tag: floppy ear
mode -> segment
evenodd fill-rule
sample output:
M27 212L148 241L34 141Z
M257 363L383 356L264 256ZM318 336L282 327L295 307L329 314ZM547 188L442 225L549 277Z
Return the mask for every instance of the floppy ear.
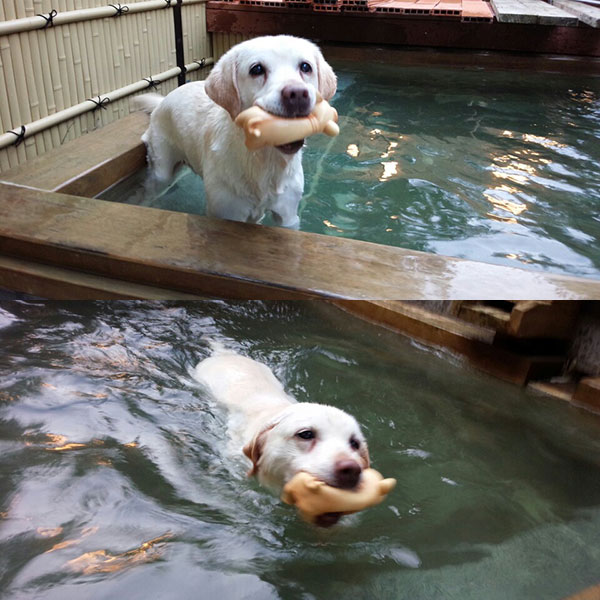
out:
M259 462L262 455L264 445L267 433L276 426L276 422L267 426L257 433L251 441L243 447L243 453L253 462L252 467L247 474L249 477L258 474Z
M241 101L237 83L237 68L234 54L227 53L218 61L205 81L205 90L210 99L228 111L233 120L241 110Z
M330 100L336 92L337 86L337 78L333 70L323 57L321 52L317 51L317 65L319 92L325 100Z

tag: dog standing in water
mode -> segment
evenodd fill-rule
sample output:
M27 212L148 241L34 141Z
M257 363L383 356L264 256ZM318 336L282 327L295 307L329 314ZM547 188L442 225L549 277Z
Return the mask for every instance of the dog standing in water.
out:
M304 139L280 146L251 151L244 145L244 134L234 123L235 116L254 104L274 115L288 118L308 116L314 108L318 94L328 101L335 93L337 84L336 76L317 46L305 39L281 35L255 38L237 45L221 57L206 80L185 84L163 97L156 94L141 95L133 100L134 105L151 114L150 124L142 139L147 147L150 166L157 181L170 182L178 164L186 164L205 181L207 215L226 219L256 223L270 210L277 224L292 228L299 226L298 207L303 193L304 179L301 157Z

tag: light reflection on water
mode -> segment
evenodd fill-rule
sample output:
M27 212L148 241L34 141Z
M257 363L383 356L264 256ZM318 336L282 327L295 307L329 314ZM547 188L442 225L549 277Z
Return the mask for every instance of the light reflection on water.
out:
M600 79L552 74L391 66L382 64L334 62L340 85L333 101L340 115L341 134L336 139L318 135L308 139L304 160L306 180L305 194L301 207L301 230L347 237L471 259L600 278ZM126 187L108 194L109 198L185 211L204 213L202 180L187 173L160 199L144 198Z
M343 596L416 600L446 597L499 599L561 598L597 581L600 555L600 450L597 419L483 376L320 303L121 303L5 304L0 317L0 597L13 598L175 597L180 598L331 598ZM337 530L317 531L300 521L291 509L246 478L242 459L226 459L225 414L190 377L189 370L207 351L206 335L224 340L230 347L269 364L298 400L315 400L348 409L364 426L375 468L398 478L398 487L385 503L354 517Z

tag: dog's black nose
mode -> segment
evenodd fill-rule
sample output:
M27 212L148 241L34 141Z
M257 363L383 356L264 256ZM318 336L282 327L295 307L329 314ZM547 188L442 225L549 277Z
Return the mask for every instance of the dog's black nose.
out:
M347 459L345 460L340 460L335 463L334 470L335 483L338 488L349 489L353 488L358 484L362 471L361 466L354 460Z
M302 117L307 116L310 112L310 99L308 90L306 87L298 85L287 85L281 89L281 97L282 103L286 117Z

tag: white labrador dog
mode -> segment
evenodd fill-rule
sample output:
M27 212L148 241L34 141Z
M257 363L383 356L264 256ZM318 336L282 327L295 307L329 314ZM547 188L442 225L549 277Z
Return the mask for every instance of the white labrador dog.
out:
M250 151L245 147L243 131L232 122L240 112L256 104L274 115L289 117L304 117L313 110L318 92L328 101L334 94L337 86L336 76L316 45L304 39L282 35L255 38L237 45L221 57L205 81L184 84L164 97L156 94L147 94L134 99L134 105L151 114L150 126L141 138L147 146L150 165L159 181L169 181L177 166L183 162L204 179L208 216L247 222L257 222L270 210L277 224L294 228L299 226L298 207L304 189L304 178L301 160L302 139L282 146Z
M217 350L212 356L200 362L194 370L193 376L210 391L216 400L223 403L229 409L229 434L233 446L253 463L248 475L256 475L261 483L275 490L280 490L296 472L305 471L336 487L351 489L359 485L362 469L369 467L369 455L366 441L355 419L344 411L331 406L312 403L299 403L285 392L282 385L267 366L244 356L224 350ZM317 525L330 526L339 521L340 513L328 513L320 518Z

